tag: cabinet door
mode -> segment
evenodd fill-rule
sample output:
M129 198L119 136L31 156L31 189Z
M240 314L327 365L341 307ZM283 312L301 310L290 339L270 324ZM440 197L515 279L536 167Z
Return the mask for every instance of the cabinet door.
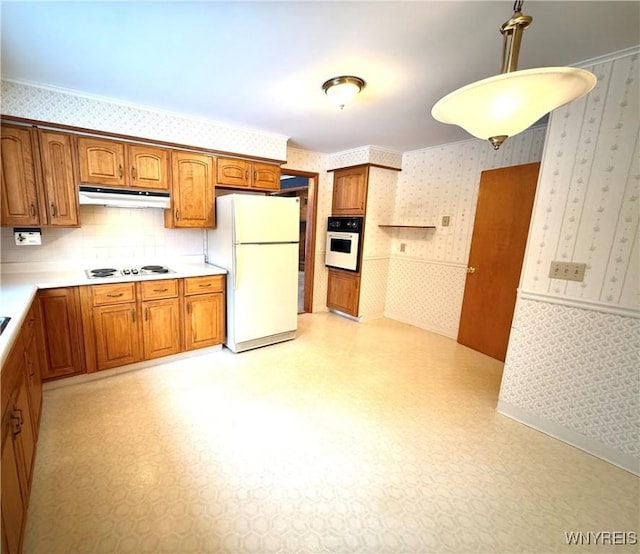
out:
M42 384L40 370L38 346L35 335L27 344L25 352L26 368L26 376L29 392L31 412L33 419L34 432L37 437L41 412L42 400Z
M217 158L217 179L216 183L223 186L246 188L250 186L251 178L251 163L243 160L224 158Z
M22 498L19 464L15 440L19 431L19 421L11 419L7 423L9 430L3 430L3 438L1 454L1 504L3 547L3 553L7 548L7 554L16 554L20 552L26 513L26 506Z
M165 226L191 228L214 228L214 175L215 165L212 156L195 154L187 152L178 152L174 151L171 156L172 160L172 189L173 211L170 222L165 218Z
M367 193L368 175L368 167L358 167L334 171L334 178L332 208L332 214L337 216L358 215L365 215Z
M127 147L130 185L134 187L157 190L169 190L169 151L165 149L140 145L128 145Z
M360 279L359 275L339 271L329 270L328 283L327 306L356 317L358 316L359 302L359 287Z
M73 162L72 137L66 134L46 131L40 131L39 138L47 210L50 225L57 226L79 226L78 211L78 196Z
M137 308L135 303L96 307L93 311L95 330L96 352L97 368L101 370L134 363L142 359L142 352L139 332Z
M144 359L150 359L173 354L180 352L180 303L178 298L164 300L150 301L142 303L143 315L143 337Z
M80 171L80 183L113 186L124 186L126 182L125 177L125 163L124 144L116 141L86 137L79 137L77 141Z
M28 386L26 379L26 369L23 364L20 373L20 379L13 403L13 413L19 420L20 428L20 433L16 436L16 440L21 457L22 473L25 477L24 481L23 498L26 507L28 504L28 492L30 488L32 470L34 461L36 440L35 430L31 413Z
M224 293L215 294L196 295L184 298L185 308L185 350L190 350L220 344L224 341L225 328Z
M253 163L253 180L252 187L260 189L274 191L280 190L280 167L275 165L260 163Z
M0 177L1 199L1 226L36 226L41 224L38 206L38 200L36 174L34 160L31 129L8 126L1 126L1 170Z
M80 324L78 307L77 290L73 286L68 288L48 289L39 291L38 296L40 308L44 341L45 363L41 374L43 379L59 377L83 372L80 339Z

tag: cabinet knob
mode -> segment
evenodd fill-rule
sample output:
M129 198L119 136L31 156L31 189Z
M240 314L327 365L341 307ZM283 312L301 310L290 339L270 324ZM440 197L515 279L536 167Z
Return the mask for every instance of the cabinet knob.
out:
M179 220L180 218L180 214L179 210L176 210L175 212L175 216L176 220Z
M122 178L123 176L123 168L121 164L119 166L119 178Z
M51 213L52 217L56 217L56 208L54 203L51 203Z
M35 218L36 214L36 209L34 204L32 202L30 205L30 211L31 217Z
M132 180L135 180L136 178L136 171L134 166L132 166L131 169L131 174Z
M470 267L467 267L466 272L469 274L474 274L476 272L476 268L472 266L468 266Z
M149 319L149 309L147 306L145 309L145 321L148 321Z
M131 310L132 316L132 320L135 324L136 320L136 314L135 309L133 309Z

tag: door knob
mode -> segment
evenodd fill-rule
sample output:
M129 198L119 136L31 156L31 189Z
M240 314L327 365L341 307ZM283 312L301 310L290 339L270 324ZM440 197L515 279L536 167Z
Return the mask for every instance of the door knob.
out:
M467 267L466 272L469 274L474 274L476 272L476 268L472 266L468 266L470 267Z

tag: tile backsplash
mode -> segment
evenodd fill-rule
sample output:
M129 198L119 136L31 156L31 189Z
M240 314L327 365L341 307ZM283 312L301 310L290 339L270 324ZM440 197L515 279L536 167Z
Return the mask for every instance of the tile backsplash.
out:
M147 262L160 262L168 257L203 255L203 246L204 234L202 230L194 229L164 229L163 210L150 209L108 208L101 206L80 206L81 228L42 228L42 246L16 246L12 228L1 228L1 263L30 262L53 262L62 260L69 265L81 265L93 268L97 263L117 260L123 262L130 260L136 264Z

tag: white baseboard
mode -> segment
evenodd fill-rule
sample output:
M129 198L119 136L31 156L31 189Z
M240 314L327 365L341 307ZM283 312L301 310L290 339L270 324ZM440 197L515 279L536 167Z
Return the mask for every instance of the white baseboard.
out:
M634 457L619 451L592 439L579 434L567 428L538 416L507 402L499 400L496 410L501 414L586 452L633 474L640 476L640 461Z
M407 318L393 312L385 311L384 313L384 317L412 325L419 328L456 340L457 338L457 329L445 328L428 324L423 321Z

